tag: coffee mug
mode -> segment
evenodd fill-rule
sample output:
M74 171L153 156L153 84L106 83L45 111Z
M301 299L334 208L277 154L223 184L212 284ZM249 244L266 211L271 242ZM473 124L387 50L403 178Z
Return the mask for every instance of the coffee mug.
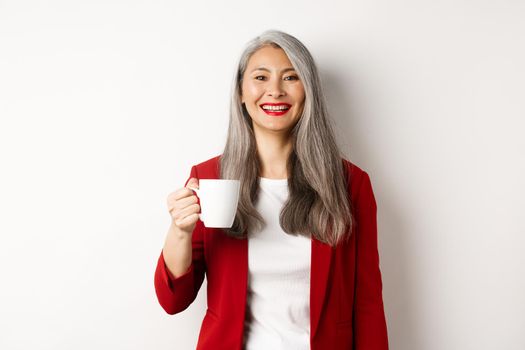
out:
M199 199L201 208L200 219L207 228L230 228L233 224L236 214L240 190L240 180L218 179L199 179L199 189L188 187L196 192Z

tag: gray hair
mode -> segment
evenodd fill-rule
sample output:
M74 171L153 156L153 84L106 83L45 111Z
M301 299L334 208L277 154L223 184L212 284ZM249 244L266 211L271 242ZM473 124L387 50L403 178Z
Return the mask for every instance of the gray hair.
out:
M288 180L289 196L280 213L280 225L287 234L313 236L323 242L334 246L343 238L349 236L354 221L348 194L348 175L342 154L334 137L333 128L329 119L318 71L312 55L300 41L291 35L277 30L267 30L247 43L239 59L232 86L229 124L226 143L220 159L220 177L226 179L239 179L241 183L240 197L237 211L233 226L223 230L232 237L245 238L249 230L262 228L266 223L254 206L259 188L260 165L251 118L241 100L242 84L243 76L250 58L258 49L269 45L284 50L303 84L305 93L304 107L301 116L293 128L291 134L293 145L287 164L290 176Z

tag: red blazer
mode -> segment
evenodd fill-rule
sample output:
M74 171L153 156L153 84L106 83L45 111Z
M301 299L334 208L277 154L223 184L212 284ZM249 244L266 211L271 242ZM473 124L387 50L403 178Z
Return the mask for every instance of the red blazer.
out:
M388 350L387 329L382 298L382 284L377 243L376 204L370 179L367 173L347 160L343 159L349 175L349 185L348 194L354 209L355 225L350 239L333 248L312 237L310 303L310 348L316 350L352 349L357 350ZM248 264L248 240L228 237L221 229L207 228L198 219L192 237L192 263L185 274L175 279L167 268L161 251L156 268L154 281L158 302L168 314L175 314L185 310L194 300L206 275L207 281L207 311L202 322L197 347L201 350L238 350L242 349L247 288ZM192 167L189 177L219 179L219 155Z

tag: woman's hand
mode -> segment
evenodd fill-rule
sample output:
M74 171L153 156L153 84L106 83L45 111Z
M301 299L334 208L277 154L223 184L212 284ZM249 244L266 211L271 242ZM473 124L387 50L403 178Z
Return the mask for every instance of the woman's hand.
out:
M168 210L172 219L172 227L176 230L189 235L193 232L197 221L200 217L199 213L200 209L200 205L198 203L198 198L189 187L199 188L198 178L191 178L185 187L179 189L169 194L167 201Z

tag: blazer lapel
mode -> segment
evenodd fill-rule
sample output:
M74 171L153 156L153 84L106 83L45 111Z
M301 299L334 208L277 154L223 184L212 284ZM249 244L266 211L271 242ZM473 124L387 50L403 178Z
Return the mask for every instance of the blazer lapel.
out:
M310 313L311 339L316 334L320 319L324 304L331 268L333 249L330 245L323 243L312 237L311 254L310 301Z
M229 307L229 311L234 318L232 324L241 326L235 328L236 338L241 341L238 345L238 349L241 349L242 345L242 341L244 334L244 324L246 312L248 273L248 239L237 239L231 238L228 245L232 266L229 267L235 271L235 280L232 280L232 286L230 298L234 301Z

